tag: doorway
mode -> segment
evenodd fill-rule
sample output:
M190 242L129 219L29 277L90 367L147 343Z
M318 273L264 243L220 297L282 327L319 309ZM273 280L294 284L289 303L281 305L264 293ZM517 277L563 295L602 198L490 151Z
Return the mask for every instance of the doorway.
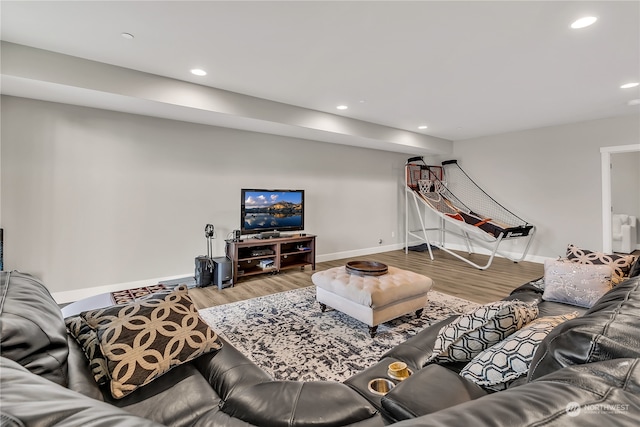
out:
M612 253L612 179L611 156L616 154L623 153L640 152L640 144L634 144L632 145L604 147L600 148L601 156L602 190L602 212L603 234L603 246L602 251L605 253ZM640 188L639 182L636 189Z

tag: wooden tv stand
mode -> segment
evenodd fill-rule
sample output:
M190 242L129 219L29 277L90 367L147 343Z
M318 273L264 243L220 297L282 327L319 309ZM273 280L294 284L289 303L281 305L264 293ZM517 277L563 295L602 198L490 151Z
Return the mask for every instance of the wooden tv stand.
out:
M232 284L237 283L240 278L253 275L278 272L282 270L297 268L304 269L308 264L315 271L315 235L303 234L293 234L286 237L280 237L264 239L247 238L236 241L228 241L226 245L226 255L232 261L233 269Z

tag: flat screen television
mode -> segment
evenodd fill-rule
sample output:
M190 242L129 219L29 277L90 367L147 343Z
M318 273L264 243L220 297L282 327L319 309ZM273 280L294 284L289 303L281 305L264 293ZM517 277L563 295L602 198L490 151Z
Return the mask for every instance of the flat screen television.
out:
M267 232L283 232L304 230L304 190L277 190L255 189L241 189L241 231L242 235L259 234Z

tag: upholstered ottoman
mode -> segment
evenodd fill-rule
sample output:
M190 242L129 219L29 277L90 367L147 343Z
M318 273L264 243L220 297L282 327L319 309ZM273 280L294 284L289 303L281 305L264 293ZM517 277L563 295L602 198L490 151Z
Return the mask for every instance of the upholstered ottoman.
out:
M326 310L327 305L369 325L371 337L375 336L377 325L415 311L417 316L421 315L422 311L428 300L427 295L433 284L431 279L423 275L389 266L386 274L379 276L364 276L348 273L345 267L337 267L314 273L312 277L312 281L316 287L316 295L322 311Z

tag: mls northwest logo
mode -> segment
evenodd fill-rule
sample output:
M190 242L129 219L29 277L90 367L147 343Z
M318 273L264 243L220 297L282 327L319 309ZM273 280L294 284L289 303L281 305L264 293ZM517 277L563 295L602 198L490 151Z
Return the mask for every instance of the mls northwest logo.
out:
M603 404L589 404L581 407L579 403L571 401L567 404L565 409L568 416L575 417L581 414L620 414L629 411L629 404L601 403Z
M579 415L581 411L581 409L580 405L576 402L570 402L566 405L566 409L567 415L571 417L575 417Z

